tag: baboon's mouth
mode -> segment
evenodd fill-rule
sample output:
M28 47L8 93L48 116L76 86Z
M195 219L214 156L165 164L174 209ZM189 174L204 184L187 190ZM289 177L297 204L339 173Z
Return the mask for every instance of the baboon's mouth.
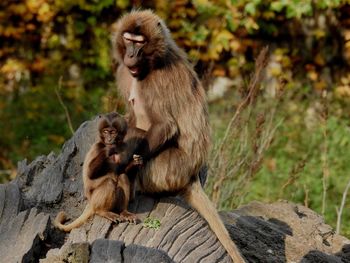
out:
M135 66L136 67L130 67L129 69L130 73L134 76L137 76L139 73L139 68Z

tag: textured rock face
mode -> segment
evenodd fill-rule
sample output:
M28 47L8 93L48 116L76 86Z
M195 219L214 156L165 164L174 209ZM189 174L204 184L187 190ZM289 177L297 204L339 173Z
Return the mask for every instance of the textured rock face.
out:
M54 218L59 210L65 210L72 218L76 218L83 210L86 203L83 197L81 172L84 156L96 137L97 118L82 124L71 140L67 141L59 155L51 154L39 157L28 165L26 161L19 162L17 179L5 185L0 185L0 262L167 262L231 262L224 250L203 219L180 199L175 197L159 198L139 195L130 206L131 211L136 212L141 220L150 217L159 219L162 226L158 229L145 227L142 223L134 225L125 223L115 224L96 215L81 227L65 234L53 228L50 218ZM323 223L323 219L308 208L286 202L267 204L254 202L228 213L220 213L233 239L248 262L350 262L350 241L342 236L335 235L331 228Z

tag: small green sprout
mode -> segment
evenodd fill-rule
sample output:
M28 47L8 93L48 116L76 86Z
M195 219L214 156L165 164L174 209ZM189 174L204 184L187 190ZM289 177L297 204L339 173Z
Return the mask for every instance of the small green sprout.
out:
M157 230L160 228L161 224L160 220L155 218L149 217L148 217L144 220L143 225L143 226L149 228Z

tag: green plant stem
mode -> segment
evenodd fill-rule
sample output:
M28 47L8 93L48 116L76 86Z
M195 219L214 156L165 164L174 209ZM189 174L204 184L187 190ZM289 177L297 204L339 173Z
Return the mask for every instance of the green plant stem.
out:
M336 234L338 234L340 233L341 223L341 219L343 211L343 209L345 205L347 194L349 190L350 186L350 180L349 180L343 193L342 198L341 205L339 209L338 211L337 209L337 221L336 230Z
M59 89L55 88L55 92L57 97L59 101L59 102L64 110L68 124L68 126L70 130L72 135L74 135L74 131L72 123L69 112L65 104L64 103L60 94L59 91L61 89L62 83L62 75L59 79L58 88Z

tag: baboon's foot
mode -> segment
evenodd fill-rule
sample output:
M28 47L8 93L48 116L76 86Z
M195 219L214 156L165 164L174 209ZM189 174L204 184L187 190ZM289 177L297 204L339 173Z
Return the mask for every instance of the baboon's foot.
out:
M138 217L136 216L137 215L126 210L125 210L120 213L120 216L125 223L125 221L127 222L135 224L138 222Z
M112 221L112 222L119 223L124 221L126 220L123 220L121 216L115 213L108 211L98 211L97 213L98 215L108 219Z

